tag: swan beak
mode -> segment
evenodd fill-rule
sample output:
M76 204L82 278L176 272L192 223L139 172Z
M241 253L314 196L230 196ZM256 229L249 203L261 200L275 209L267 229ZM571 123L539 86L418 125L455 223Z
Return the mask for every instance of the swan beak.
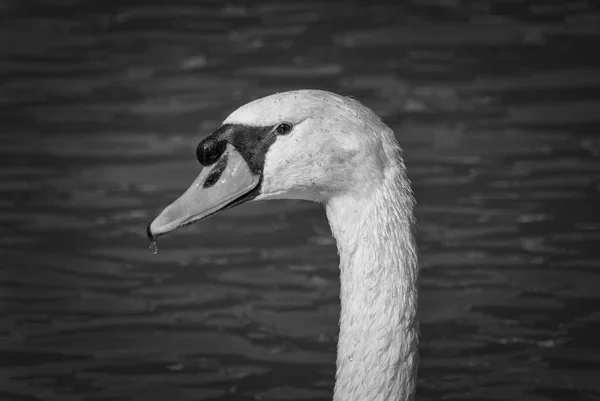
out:
M260 175L252 173L245 159L232 145L228 144L225 151L218 161L211 166L204 167L199 175L185 193L162 211L147 227L147 234L150 240L154 241L158 237L247 201L253 199L252 193L254 189L258 187L261 181Z

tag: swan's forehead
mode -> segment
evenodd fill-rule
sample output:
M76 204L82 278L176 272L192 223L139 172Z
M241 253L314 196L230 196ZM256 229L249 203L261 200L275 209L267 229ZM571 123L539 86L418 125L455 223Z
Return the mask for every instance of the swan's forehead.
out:
M239 124L253 126L272 126L282 122L286 122L295 124L315 115L320 115L333 103L338 102L340 97L323 91L317 91L303 90L271 95L254 101L239 108L228 116L223 124Z

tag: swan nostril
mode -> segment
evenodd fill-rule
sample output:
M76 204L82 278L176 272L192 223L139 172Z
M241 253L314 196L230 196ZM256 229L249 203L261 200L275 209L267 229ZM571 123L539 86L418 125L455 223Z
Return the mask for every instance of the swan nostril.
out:
M228 161L228 157L229 156L225 155L220 158L218 162L213 166L206 179L203 185L203 188L208 188L212 186L219 180L227 166Z
M217 161L221 157L224 152L226 148L226 141L214 138L208 137L201 141L198 145L196 150L196 154L197 158L201 165L206 166L210 165Z

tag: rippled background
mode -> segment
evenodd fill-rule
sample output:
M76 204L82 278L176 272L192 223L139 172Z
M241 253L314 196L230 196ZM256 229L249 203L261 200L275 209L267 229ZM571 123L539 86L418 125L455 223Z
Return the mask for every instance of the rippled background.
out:
M197 143L239 105L264 95L295 88L319 88L353 96L378 112L395 131L405 154L417 199L422 259L420 367L417 400L600 400L600 50L600 4L596 1L443 0L385 1L147 1L1 0L0 253L0 400L328 400L333 390L339 305L338 258L322 206L292 200L248 204L162 239L158 256L149 254L144 225L187 187L200 170L193 152Z

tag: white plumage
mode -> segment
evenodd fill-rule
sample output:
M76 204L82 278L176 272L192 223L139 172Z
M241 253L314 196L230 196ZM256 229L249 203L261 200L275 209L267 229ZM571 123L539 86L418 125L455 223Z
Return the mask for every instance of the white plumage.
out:
M294 127L290 133L271 137L272 141L265 152L259 194L253 199L304 199L324 203L333 235L336 240L340 258L341 302L340 331L337 353L337 367L334 401L409 400L414 397L418 359L418 324L416 318L418 295L418 260L414 234L415 223L413 212L414 201L401 152L393 133L372 111L353 99L318 90L301 90L272 95L247 104L235 111L224 121L224 125L256 127L274 127L283 122ZM157 218L151 230L167 232L166 218Z

